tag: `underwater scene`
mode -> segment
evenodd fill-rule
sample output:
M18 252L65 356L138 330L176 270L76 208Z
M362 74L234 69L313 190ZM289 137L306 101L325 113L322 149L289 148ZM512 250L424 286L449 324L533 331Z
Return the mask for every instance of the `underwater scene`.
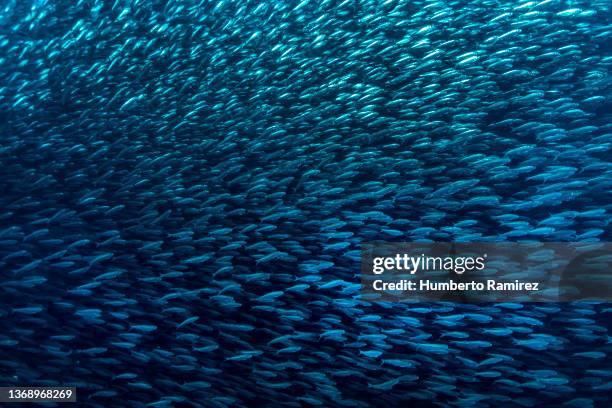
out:
M612 1L439 0L211 0L0 0L0 386L75 387L77 401L68 407L612 407L612 304L604 302L384 302L361 297L361 249L368 242L608 242L612 237ZM1 406L65 406L64 402L14 403Z

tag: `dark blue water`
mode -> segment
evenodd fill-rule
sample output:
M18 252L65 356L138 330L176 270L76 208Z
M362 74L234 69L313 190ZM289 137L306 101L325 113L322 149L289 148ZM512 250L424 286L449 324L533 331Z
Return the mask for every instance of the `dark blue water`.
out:
M96 407L375 406L609 406L612 383L609 303L464 305L455 303L407 304L370 303L359 298L360 247L364 241L609 241L612 204L610 3L606 1L384 1L226 1L23 1L0 1L0 385L76 385L80 405Z

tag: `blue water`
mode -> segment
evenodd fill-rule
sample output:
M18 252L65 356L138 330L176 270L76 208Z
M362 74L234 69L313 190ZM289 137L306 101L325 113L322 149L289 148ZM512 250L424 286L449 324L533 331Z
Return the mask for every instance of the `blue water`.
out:
M609 406L612 383L609 303L526 304L372 303L359 298L360 248L365 241L507 241L596 242L609 240L612 205L610 2L606 1L321 1L283 2L261 1L23 1L2 1L0 8L0 385L77 386L78 405L95 407L378 406Z

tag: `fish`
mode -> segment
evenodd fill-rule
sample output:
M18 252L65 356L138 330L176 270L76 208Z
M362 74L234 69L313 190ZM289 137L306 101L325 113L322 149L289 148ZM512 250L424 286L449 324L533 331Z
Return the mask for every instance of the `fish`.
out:
M3 386L75 386L82 406L170 407L329 406L610 406L610 306L600 302L534 304L515 302L489 304L385 302L362 296L360 276L362 249L371 242L580 242L587 248L611 241L612 133L610 106L610 3L604 0L549 1L400 0L255 2L251 1L86 1L6 0L0 7L0 289L0 372ZM551 254L536 252L532 259L547 260Z

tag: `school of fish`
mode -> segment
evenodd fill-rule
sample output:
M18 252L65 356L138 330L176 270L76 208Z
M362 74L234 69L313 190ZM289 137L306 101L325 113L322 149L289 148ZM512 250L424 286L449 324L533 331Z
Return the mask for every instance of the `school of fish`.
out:
M612 307L605 303L480 304L368 302L359 296L360 247L366 241L609 241L612 206L612 18L610 1L413 0L312 1L3 0L0 7L0 385L76 386L79 407L222 407L281 406L609 407L612 403Z

